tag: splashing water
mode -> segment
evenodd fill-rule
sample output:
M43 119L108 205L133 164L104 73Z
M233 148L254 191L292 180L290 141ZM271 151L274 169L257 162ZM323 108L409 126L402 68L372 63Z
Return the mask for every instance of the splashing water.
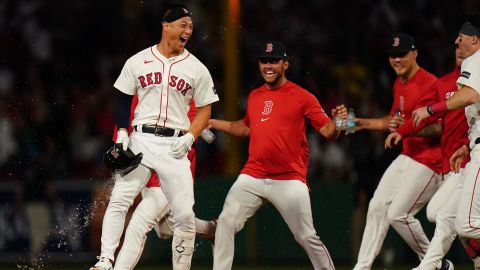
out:
M45 269L47 260L51 257L48 247L53 247L57 252L62 249L65 253L65 257L73 257L72 252L81 250L82 246L81 238L88 230L96 213L100 210L105 208L108 203L109 197L114 184L114 177L110 177L105 183L106 191L101 193L93 200L89 202L81 199L75 204L66 205L60 201L55 203L52 210L53 214L53 223L56 224L46 235L42 244L43 249L40 254L34 255L25 250L26 256L22 259L20 263L16 265L18 270L40 270ZM52 239L54 240L52 244Z

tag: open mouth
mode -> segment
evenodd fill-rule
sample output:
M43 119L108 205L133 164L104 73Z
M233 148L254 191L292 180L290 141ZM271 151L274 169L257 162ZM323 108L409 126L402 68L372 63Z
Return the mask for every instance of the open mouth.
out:
M188 39L183 37L179 37L181 38L179 39L181 44L184 46L187 42Z
M271 77L275 75L275 72L270 70L268 71L266 71L265 74L267 77Z

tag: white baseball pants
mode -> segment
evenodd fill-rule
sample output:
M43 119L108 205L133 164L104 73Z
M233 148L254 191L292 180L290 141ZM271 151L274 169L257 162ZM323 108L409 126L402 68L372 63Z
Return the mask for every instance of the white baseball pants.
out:
M407 156L401 154L395 159L387 169L381 179L372 199L369 204L367 216L366 225L361 244L357 263L354 268L355 270L366 269L370 269L374 261L380 250L387 233L390 224L394 228L414 251L422 258L428 248L429 242L420 223L414 216L421 208L425 206L438 188L441 176L429 168Z
M131 148L134 153L143 152L142 165L125 176L116 175L116 182L104 218L102 232L102 249L101 256L114 260L114 252L118 245L123 229L126 212L139 192L143 189L150 176L150 171L144 167L152 168L158 174L164 194L170 206L172 213L175 217L174 234L172 246L172 257L173 269L189 269L193 252L195 235L195 219L193 211L194 200L193 195L193 181L188 158L176 159L169 155L170 145L178 138L174 137L159 137L152 134L133 132L130 137Z
M456 174L452 172L444 176L444 183L434 195L427 207L427 216L430 221L436 223L435 232L427 251L419 266L413 269L422 270L435 270L441 268L442 259L447 253L457 234L455 228L455 221L457 213L459 199L463 185L463 169L458 173Z
M224 203L223 210L218 220L215 237L214 260L213 270L220 270L231 269L234 255L234 238L236 233L242 229L246 221L261 207L265 200L270 202L279 212L288 225L296 240L306 251L315 269L335 269L331 258L327 249L321 241L314 229L308 188L306 184L298 180L281 180L261 179L255 178L245 174L241 174L231 188Z
M114 270L132 270L136 265L142 254L147 235L158 221L166 215L170 210L167 200L160 187L153 187L151 188L145 188L142 192L142 200L135 210L125 233L125 243L119 253L115 265Z
M456 223L456 229L459 236L470 239L480 239L480 145L476 144L474 148L470 152L471 161L466 165L464 173L464 184L459 202Z
M145 188L142 192L142 200L135 210L126 231L124 242L129 244L123 246L118 255L114 270L129 270L134 269L143 252L145 242L147 238L147 234L154 228L159 238L164 239L172 239L175 222L174 218L170 213L170 209L167 200L160 187ZM196 232L207 235L214 229L208 221L202 220L195 218Z

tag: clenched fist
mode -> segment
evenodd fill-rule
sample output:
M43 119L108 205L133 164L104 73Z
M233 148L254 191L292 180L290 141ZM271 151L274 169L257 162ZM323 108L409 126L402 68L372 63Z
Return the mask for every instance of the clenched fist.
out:
M180 137L178 137L176 141L171 144L169 154L173 157L177 159L180 159L184 157L191 148L195 140L193 135L190 133L186 133L186 134Z

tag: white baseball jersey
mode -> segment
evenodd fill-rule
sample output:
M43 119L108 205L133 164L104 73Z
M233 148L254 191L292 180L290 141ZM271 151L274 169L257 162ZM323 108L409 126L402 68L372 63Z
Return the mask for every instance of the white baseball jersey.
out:
M457 84L460 89L464 85L472 88L480 94L480 50L470 56L466 58L462 63L461 74L457 81ZM470 128L468 136L470 141L470 150L475 146L475 139L480 136L480 101L470 105L465 108L465 112L468 123Z
M190 99L194 99L196 106L201 107L210 104L219 100L209 71L198 59L185 49L182 54L168 59L160 53L155 45L137 53L128 59L115 83L114 87L126 94L131 95L137 94L139 102L135 110L132 126L144 124L161 126L188 131L190 124L187 115Z

